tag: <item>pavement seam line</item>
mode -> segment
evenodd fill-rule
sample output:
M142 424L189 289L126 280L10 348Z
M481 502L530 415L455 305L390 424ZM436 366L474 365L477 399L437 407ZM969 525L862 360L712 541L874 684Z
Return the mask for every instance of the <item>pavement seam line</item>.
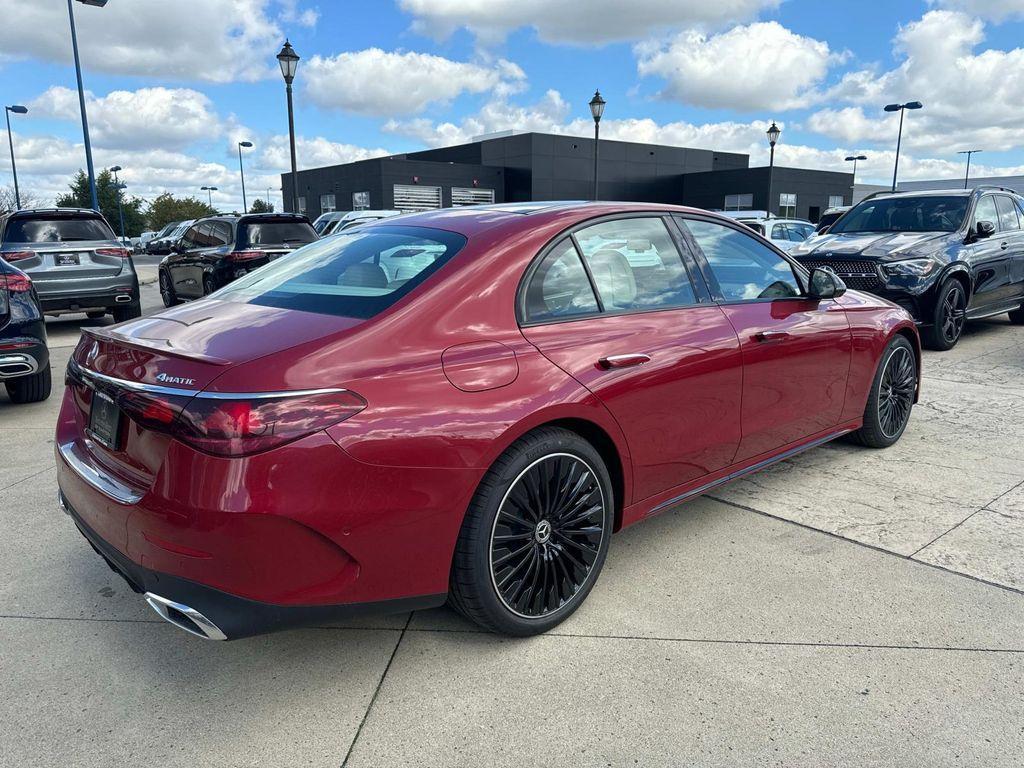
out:
M402 630L394 647L366 709L351 743L341 764L341 768L346 768L350 759L356 744L366 723L383 685L385 679L396 656L401 643L405 636L413 617L414 613L410 612L405 625Z
M1024 481L1021 481L997 496L959 522L948 530L933 539L912 553L908 558L915 558L918 554L961 526L980 512L985 510L1011 492L1024 485Z
M53 464L28 476L16 481L10 485L0 488L0 492L9 490L22 483L32 479L48 471L56 468L56 464Z

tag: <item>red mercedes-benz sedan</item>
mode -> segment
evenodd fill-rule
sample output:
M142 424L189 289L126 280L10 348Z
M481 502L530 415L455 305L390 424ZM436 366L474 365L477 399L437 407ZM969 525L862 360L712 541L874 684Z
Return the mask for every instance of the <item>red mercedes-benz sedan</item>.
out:
M614 532L737 477L847 433L873 448L891 445L904 431L919 388L919 337L907 312L882 299L850 291L830 271L806 270L741 224L696 209L640 204L537 203L436 211L403 216L311 244L208 297L125 324L86 331L71 360L56 436L61 503L93 546L165 619L204 638L234 638L372 611L402 611L449 603L490 630L526 636L552 628L578 608L596 582Z

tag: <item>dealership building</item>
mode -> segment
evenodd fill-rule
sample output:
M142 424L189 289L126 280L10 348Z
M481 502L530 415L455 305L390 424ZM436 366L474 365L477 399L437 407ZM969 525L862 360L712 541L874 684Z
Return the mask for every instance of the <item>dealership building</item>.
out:
M593 199L594 139L532 132L509 132L485 135L467 144L377 158L298 172L298 209L312 218L331 210L394 209L409 211L490 203ZM773 169L769 202L769 168L750 166L747 154L610 140L599 141L599 199L680 204L715 210L770 210L773 214L816 220L826 208L852 203L853 177L848 173L779 167ZM291 173L281 175L286 209L294 211Z

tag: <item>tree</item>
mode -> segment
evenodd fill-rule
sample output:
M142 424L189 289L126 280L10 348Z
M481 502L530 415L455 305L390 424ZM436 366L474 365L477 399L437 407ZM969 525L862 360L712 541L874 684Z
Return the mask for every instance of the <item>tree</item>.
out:
M40 196L22 186L19 189L19 196L22 209L43 207L45 201ZM0 187L0 212L12 210L16 208L16 198L14 186L10 185L5 187Z
M171 222L195 219L216 214L217 210L206 203L194 197L177 198L169 193L163 193L154 199L149 206L146 213L146 218L150 229L158 231Z
M274 205L261 199L257 198L254 201L250 209L249 213L274 213Z
M104 169L96 176L97 196L101 213L116 233L120 235L120 220L118 208L118 193L113 174L108 170ZM88 208L92 207L88 178L84 171L79 170L70 184L68 193L58 196L55 202L58 207ZM145 227L145 216L143 212L144 200L138 197L125 195L121 198L126 237L134 237L139 236Z

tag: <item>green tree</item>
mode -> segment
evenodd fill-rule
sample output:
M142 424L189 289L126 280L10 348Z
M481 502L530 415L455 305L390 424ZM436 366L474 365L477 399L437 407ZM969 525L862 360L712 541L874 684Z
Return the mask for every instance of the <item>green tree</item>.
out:
M274 205L261 199L257 198L254 201L250 209L249 213L274 213Z
M146 218L150 229L158 231L170 222L188 220L216 214L217 210L206 203L194 197L177 198L169 193L163 193L157 197L150 203L146 213Z
M118 190L115 184L113 174L105 169L100 171L96 178L97 194L100 211L116 233L120 236L120 219L118 209ZM84 171L79 170L69 185L69 192L56 198L55 203L59 207L92 208L91 195L87 176ZM123 195L122 204L126 237L137 237L145 227L145 216L143 212L144 201L138 197Z

